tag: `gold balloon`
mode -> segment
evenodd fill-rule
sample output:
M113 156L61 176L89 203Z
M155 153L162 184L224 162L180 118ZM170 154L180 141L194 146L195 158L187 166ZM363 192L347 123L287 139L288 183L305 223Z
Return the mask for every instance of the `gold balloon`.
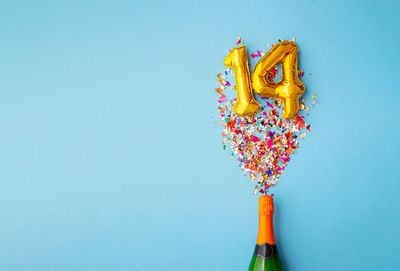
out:
M282 100L284 104L282 116L284 118L295 118L297 114L299 106L299 100L305 89L303 83L298 79L297 70L297 56L298 48L295 42L289 41L282 41L276 45L262 57L255 67L252 77L252 85L255 92L256 93L263 97L274 98L278 98ZM276 83L268 81L267 78L268 72L280 62L282 63L282 77L281 81Z
M299 100L305 89L303 83L298 79L297 70L297 56L298 48L295 42L289 41L282 41L276 45L263 56L255 67L252 77L252 86L255 92L263 97L273 98L277 98L282 100L284 104L282 118L295 118L297 114L299 106ZM257 112L260 106L253 96L250 83L250 75L248 65L248 61L245 44L237 48L233 48L224 60L224 65L233 69L235 75L237 94L237 101L234 106L234 111L240 115L251 115ZM280 82L271 82L267 79L269 71L279 63L282 63L282 78Z
M237 48L233 48L228 55L224 60L224 65L233 69L235 75L237 94L237 101L233 108L236 113L240 115L251 115L257 112L259 108L259 104L254 98L251 90L250 81L250 75L248 65L248 60L246 51L246 47L247 46L243 45Z

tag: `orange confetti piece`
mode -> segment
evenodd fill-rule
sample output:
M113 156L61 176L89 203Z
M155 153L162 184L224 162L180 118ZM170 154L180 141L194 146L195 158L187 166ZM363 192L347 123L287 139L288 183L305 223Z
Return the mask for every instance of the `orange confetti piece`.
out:
M222 93L225 88L226 87L219 87L221 88L217 88L214 90L218 93Z

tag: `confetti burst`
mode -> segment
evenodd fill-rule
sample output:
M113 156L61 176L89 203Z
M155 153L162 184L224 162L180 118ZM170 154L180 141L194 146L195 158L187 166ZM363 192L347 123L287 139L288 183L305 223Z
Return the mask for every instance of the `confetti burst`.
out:
M299 148L299 140L304 139L311 127L305 121L306 116L302 115L318 104L316 93L313 97L313 102L306 106L306 101L300 98L300 110L298 116L294 119L285 119L281 117L283 107L280 100L272 99L262 99L260 102L261 106L259 112L253 116L241 116L236 114L233 109L236 99L235 86L231 85L229 80L234 78L232 71L228 68L222 73L217 75L219 86L215 91L219 94L218 101L218 109L223 130L222 135L223 139L222 144L224 150L230 147L230 156L238 161L238 165L250 179L256 183L253 194L260 193L267 193L269 188L277 184L281 175L298 148ZM278 75L278 69L276 66L268 75L268 79L271 81ZM257 51L256 57L261 55L261 51Z

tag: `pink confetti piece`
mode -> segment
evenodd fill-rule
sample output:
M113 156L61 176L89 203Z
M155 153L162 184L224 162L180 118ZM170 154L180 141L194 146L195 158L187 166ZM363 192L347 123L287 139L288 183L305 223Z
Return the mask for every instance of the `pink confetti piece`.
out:
M256 57L260 57L262 54L262 52L257 50L257 54L251 53L251 57L254 59Z
M271 103L267 102L267 105L272 108L275 108Z

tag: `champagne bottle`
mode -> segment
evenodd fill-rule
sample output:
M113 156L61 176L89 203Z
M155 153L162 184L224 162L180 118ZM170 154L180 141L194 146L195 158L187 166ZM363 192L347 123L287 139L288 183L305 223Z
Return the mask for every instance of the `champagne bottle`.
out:
M249 271L282 271L281 261L278 255L275 239L273 225L273 217L274 209L273 198L268 195L264 195L259 197L259 225L257 241L254 253L249 267Z

